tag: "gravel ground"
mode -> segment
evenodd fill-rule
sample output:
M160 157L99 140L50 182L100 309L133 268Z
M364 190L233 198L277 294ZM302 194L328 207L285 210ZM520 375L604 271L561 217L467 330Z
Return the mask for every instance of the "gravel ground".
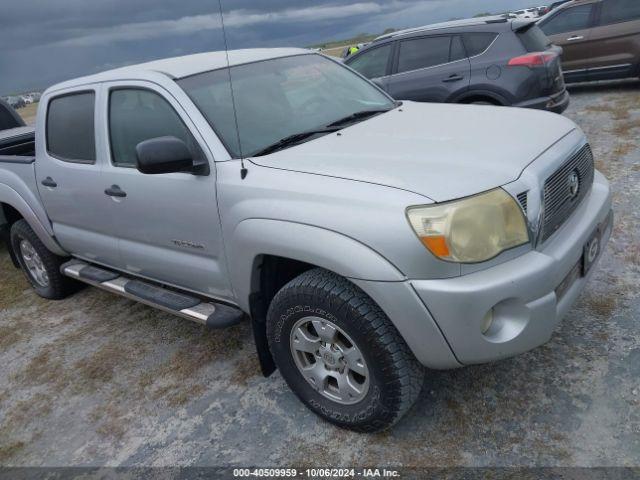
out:
M426 385L416 406L392 431L376 435L360 435L342 431L319 420L299 403L278 374L266 380L259 373L250 330L245 324L222 332L207 331L199 326L94 289L86 289L62 303L38 299L10 263L5 249L0 250L0 435L0 464L18 466L118 465L407 466L640 466L640 299L637 292L640 275L640 82L573 87L573 101L567 115L579 123L591 140L599 169L612 181L617 219L613 237L592 281L548 344L522 356L495 364L427 374Z

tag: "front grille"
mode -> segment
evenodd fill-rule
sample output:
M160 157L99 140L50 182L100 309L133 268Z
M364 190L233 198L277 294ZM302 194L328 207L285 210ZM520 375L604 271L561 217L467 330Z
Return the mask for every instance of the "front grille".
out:
M591 147L587 144L567 161L544 182L544 214L542 222L541 237L543 242L553 235L570 216L587 194L592 186L594 177L594 162Z

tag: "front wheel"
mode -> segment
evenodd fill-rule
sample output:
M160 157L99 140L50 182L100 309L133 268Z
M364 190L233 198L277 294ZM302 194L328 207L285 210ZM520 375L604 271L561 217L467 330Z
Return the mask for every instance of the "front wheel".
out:
M390 321L374 301L356 286L344 278L322 269L314 269L304 273L287 284L276 295L269 309L267 320L267 331L271 352L281 373L290 387L307 407L328 421L341 427L361 432L374 432L389 428L405 414L418 397L424 378L424 370Z

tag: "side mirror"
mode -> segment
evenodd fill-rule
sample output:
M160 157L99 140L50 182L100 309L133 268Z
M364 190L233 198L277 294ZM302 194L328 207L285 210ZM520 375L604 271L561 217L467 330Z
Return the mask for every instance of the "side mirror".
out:
M161 174L183 172L198 174L209 174L202 169L203 165L194 161L193 157L186 144L181 140L172 136L166 136L151 139L141 142L136 146L137 162L137 168L141 173L148 174ZM204 166L208 168L208 164L205 162Z

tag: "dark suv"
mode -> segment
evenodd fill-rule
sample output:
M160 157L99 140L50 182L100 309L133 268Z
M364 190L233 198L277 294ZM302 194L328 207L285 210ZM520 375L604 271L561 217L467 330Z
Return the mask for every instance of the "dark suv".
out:
M346 60L345 64L372 80L396 99L430 102L469 103L489 104L544 109L560 113L569 105L569 96L566 90L560 63L561 48L553 45L532 20L511 20L500 17L487 17L479 19L450 22L397 32L380 37L364 49Z
M563 62L567 81L572 82L628 78L640 76L640 0L577 0L569 2L541 19L538 25L553 41L564 49Z

